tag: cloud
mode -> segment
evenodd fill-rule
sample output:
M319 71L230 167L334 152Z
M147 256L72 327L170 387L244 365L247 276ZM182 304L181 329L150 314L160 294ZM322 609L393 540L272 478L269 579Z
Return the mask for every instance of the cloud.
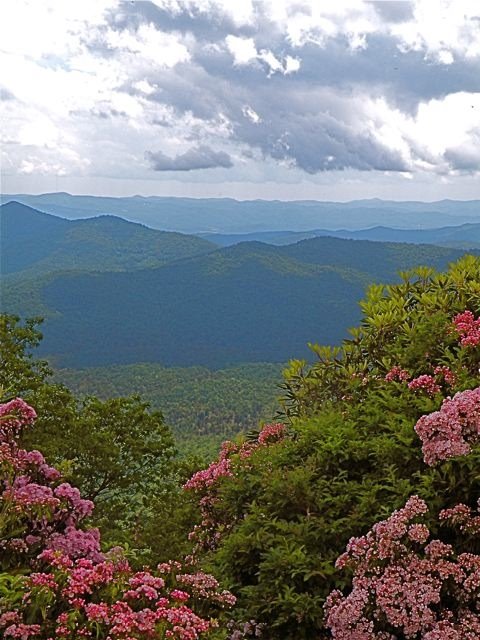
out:
M397 23L407 22L414 17L414 3L408 0L372 0L372 4L382 19L388 22Z
M222 151L216 151L205 145L200 145L174 157L170 157L160 151L155 152L147 151L146 156L155 171L189 171L201 169L208 169L220 167L225 168L229 168L233 166L232 158L226 153Z
M3 126L3 159L10 175L34 175L35 170L58 175L153 180L168 179L160 173L176 172L176 180L259 181L263 175L273 182L321 179L322 174L349 175L351 171L363 172L360 181L387 171L410 176L425 171L442 178L480 170L478 160L480 49L478 3L472 0L412 1L346 0L322 3L315 0L163 0L148 1L84 0L80 4L49 0L39 3L17 0L0 26L3 56L2 97L1 112ZM31 19L26 26L23 16L28 8Z

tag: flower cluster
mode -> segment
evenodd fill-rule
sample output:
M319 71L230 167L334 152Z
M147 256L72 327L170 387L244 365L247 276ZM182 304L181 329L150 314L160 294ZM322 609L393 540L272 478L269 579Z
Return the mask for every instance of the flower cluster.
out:
M443 379L447 385L452 386L457 382L457 377L455 373L447 366L437 366L434 370L434 374L439 378L443 378Z
M347 597L338 591L332 592L326 602L326 619L335 640L393 640L400 637L421 640L473 640L480 637L480 616L476 604L480 595L480 556L467 553L456 555L451 545L435 540L428 541L430 535L429 528L417 521L428 511L425 502L413 495L403 508L393 513L387 520L377 523L365 537L351 539L344 555L337 562L338 567L348 566L355 570L351 592Z
M462 313L456 315L453 320L455 330L459 335L461 339L460 344L465 347L470 346L476 346L480 344L480 317L476 319L474 315L471 311L467 310Z
M16 398L8 402L0 405L0 442L9 442L17 438L20 434L24 427L31 425L35 420L37 416L35 410L31 407L21 398Z
M229 441L223 443L217 460L211 463L207 469L196 472L184 485L184 489L199 490L207 489L216 484L220 478L229 477L233 476L232 467L232 455L238 455L240 459L248 458L252 453L260 447L268 445L282 440L286 434L285 425L281 423L265 424L260 432L256 442L247 441L239 445Z
M63 640L72 640L78 638L106 638L110 640L175 638L179 640L195 640L216 626L215 621L200 617L185 602L198 594L193 589L191 594L184 589L170 588L163 577L146 570L134 573L126 560L118 554L105 558L100 562L84 559L72 560L58 552L45 551L42 555L42 561L48 564L48 572L31 574L26 580L26 593L19 608L0 617L0 631L6 637L28 638L32 636L51 637L55 635ZM205 574L183 574L183 583L188 587L186 576L190 577L192 583L209 582L209 601L215 603L222 601L222 606L229 605L214 579ZM42 624L26 625L22 619L31 619L38 602L47 603ZM21 629L25 635L17 635Z
M401 382L407 382L410 378L409 372L403 369L399 366L393 366L387 373L385 376L385 380L388 382L396 381Z
M429 466L455 456L468 454L472 444L478 441L480 434L480 386L478 388L457 393L454 397L445 399L439 411L421 417L415 425L415 429L422 442L422 449L424 460Z
M0 605L0 637L22 640L72 640L82 638L101 640L160 640L168 638L180 640L198 640L217 626L216 621L194 611L195 602L205 610L215 612L234 605L235 599L231 592L221 590L215 578L203 573L188 573L180 563L170 563L168 579L163 570L134 572L119 548L103 555L100 550L100 535L98 529L83 529L83 522L93 512L93 502L82 498L78 489L61 480L58 471L48 466L40 452L20 449L16 441L23 428L32 424L36 413L21 400L17 399L6 405L0 405L0 500L2 511L0 522L0 571L7 575L13 569L12 576L21 575L18 593L14 591L11 599L3 596Z
M456 374L447 366L443 365L439 365L434 368L433 375L428 374L424 374L412 379L410 373L399 366L395 366L390 369L385 376L386 382L394 382L407 383L408 389L415 392L420 390L430 396L433 396L442 391L442 384L452 387L456 382Z
M94 506L92 502L82 498L78 489L65 482L60 483L60 473L55 468L48 465L40 452L24 450L18 446L17 441L24 428L31 426L36 418L35 411L21 399L17 398L0 406L0 501L2 505L2 518L0 526L0 566L35 565L37 556L45 549L59 550L71 557L88 557L101 560L99 532L95 529L86 530L82 529L83 522L92 512Z
M433 396L441 391L440 385L436 382L435 378L427 374L423 374L416 378L415 378L408 383L408 388L413 391L424 390L429 396Z
M278 441L282 440L286 434L285 425L281 423L266 424L261 431L258 437L258 441L259 445L269 444Z

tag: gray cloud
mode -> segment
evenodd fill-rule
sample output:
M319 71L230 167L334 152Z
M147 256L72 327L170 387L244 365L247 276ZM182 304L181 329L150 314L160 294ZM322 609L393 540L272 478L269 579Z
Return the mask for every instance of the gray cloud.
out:
M480 129L475 132L471 132L471 139L469 145L447 149L444 154L444 158L452 169L467 173L472 173L480 170Z
M475 53L478 23L468 12L453 11L450 24L447 3L417 12L415 2L366 0L347 10L333 3L325 12L315 0L288 0L284 16L281 3L272 5L271 0L252 0L253 13L244 20L244 5L226 0L177 0L169 2L125 1L87 29L76 25L78 44L70 49L83 52L80 60L60 57L49 49L39 59L43 78L67 78L69 73L91 74L92 86L76 80L63 86L79 91L79 100L72 100L68 123L58 114L56 126L68 128L69 140L78 140L76 165L83 171L112 176L135 170L148 181L154 171L167 173L154 181L207 182L260 180L320 182L329 180L328 172L342 172L340 180L356 171L364 172L359 180L375 179L375 172L421 172L459 175L479 168L475 132L477 125L468 100L479 110L480 56ZM21 169L34 175L34 166L48 172L56 139L43 116L45 109L40 100L37 150ZM25 113L15 126L26 137L32 117L32 99L25 101ZM446 135L449 122L458 125L455 136ZM13 102L3 107L10 115ZM61 98L61 80L55 85ZM17 94L15 82L8 87ZM218 166L218 171L200 171ZM97 151L101 139L103 154ZM67 167L73 161L65 155Z
M372 115L365 107L366 100L384 99L403 114L415 117L420 102L443 98L448 94L461 91L478 91L479 58L457 59L448 66L428 57L422 48L401 48L399 40L383 29L366 35L365 46L353 51L348 35L341 33L324 41L321 46L308 40L300 46L295 46L271 19L264 3L256 2L255 22L239 26L212 4L208 12L195 9L192 4L178 4L175 12L162 9L150 2L122 3L122 12L111 16L110 27L135 31L143 24L152 24L161 31L182 34L187 39L191 60L169 69L155 67L141 69L145 77L156 89L146 98L152 103L173 109L180 119L191 114L199 121L211 124L226 118L230 124L230 143L241 146L237 152L245 158L253 152L299 168L310 174L324 171L349 169L391 171L407 171L408 167L398 151L390 147L374 134ZM257 51L269 50L279 62L290 56L301 60L300 70L287 76L272 72L265 61L257 61L253 64L236 65L224 42L229 35L253 38ZM232 167L229 154L219 155L209 149L197 147L172 159L161 152L148 156L154 169L160 171L188 171L195 168ZM372 5L382 22L398 24L413 19L413 3L405 1L380 2L373 0ZM199 128L185 133L185 140L203 139ZM245 115L247 106L259 115L255 123ZM133 78L125 90L132 95L138 94ZM151 121L168 126L167 120L155 118ZM307 10L300 2L290 10ZM420 155L411 142L412 154Z
M371 3L379 15L385 20L389 22L399 23L407 21L413 17L413 2L406 0L372 0Z
M155 171L189 171L201 169L207 169L220 167L225 168L233 167L233 163L229 154L221 151L216 151L205 145L200 145L189 150L172 158L160 151L155 152L147 151L146 156Z

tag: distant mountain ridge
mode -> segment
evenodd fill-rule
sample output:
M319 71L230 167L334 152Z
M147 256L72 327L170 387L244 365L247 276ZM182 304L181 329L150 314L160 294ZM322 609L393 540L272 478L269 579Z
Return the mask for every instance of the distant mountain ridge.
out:
M397 229L381 226L357 230L335 229L337 230L317 229L303 232L287 231L273 231L244 234L198 234L202 237L220 246L228 246L247 241L258 241L276 245L291 244L305 239L322 236L328 236L347 239L358 239L387 242L404 242L418 244L431 244L461 248L480 248L480 223L429 229Z
M477 223L480 219L480 201L457 201L443 200L435 203L382 201L377 199L356 201L348 203L308 201L269 201L263 200L241 201L225 198L205 199L137 196L123 198L76 196L64 193L32 195L19 194L2 196L2 202L13 199L48 213L71 219L89 217L100 214L111 214L158 229L188 233L247 233L261 231L281 231L289 228L295 231L308 231L312 229L343 229L354 230L377 226L386 226L400 228L435 228L470 223Z
M117 217L104 215L80 220L69 220L41 212L15 201L0 206L0 241L1 267L0 271L3 275L26 271L34 275L62 270L97 271L135 270L159 266L171 261L205 253L217 247L213 244L196 236L155 230Z

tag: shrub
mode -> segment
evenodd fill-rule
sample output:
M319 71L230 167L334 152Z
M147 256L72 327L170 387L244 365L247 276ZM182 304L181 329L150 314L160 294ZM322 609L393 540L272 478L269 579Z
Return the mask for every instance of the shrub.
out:
M40 452L23 450L17 443L24 429L32 425L36 417L35 411L19 397L0 406L0 633L6 638L49 640L54 637L64 640L87 638L118 640L174 638L192 640L214 634L217 624L212 615L233 604L235 599L229 592L220 590L218 582L206 573L188 571L178 562L163 564L155 570L134 571L120 548L102 552L99 529L86 528L86 522L94 507L93 502L82 498L78 489L62 481L60 473L48 465Z

